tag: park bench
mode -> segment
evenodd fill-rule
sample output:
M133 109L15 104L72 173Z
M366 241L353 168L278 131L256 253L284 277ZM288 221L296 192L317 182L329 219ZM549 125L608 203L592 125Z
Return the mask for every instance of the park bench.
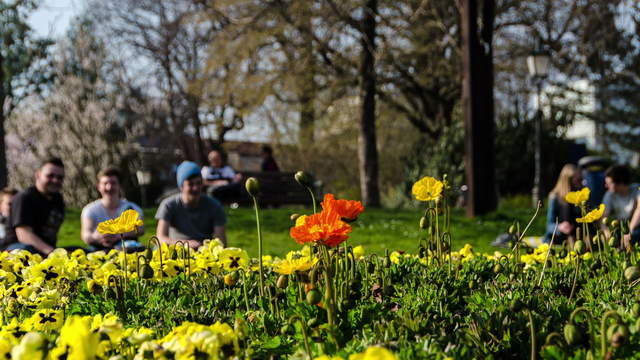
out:
M283 205L306 205L311 206L311 198L308 190L294 180L294 172L262 172L244 171L242 174L245 180L250 177L256 178L260 185L260 191L258 197L260 206L275 207ZM316 180L311 176L314 193L319 203L322 199L322 183ZM242 205L251 205L251 199L248 197L230 202L236 202Z
M242 171L243 179L243 183L241 189L241 196L237 197L227 197L221 201L226 205L235 204L246 206L253 206L252 201L244 187L244 182L247 178L252 177L256 178L260 185L260 191L258 197L259 204L263 207L278 207L282 205L299 205L312 206L311 198L308 190L304 187L295 181L294 172L268 172ZM314 177L310 175L314 193L317 197L318 205L322 200L322 182L314 179ZM173 189L164 193L160 198L155 201L159 204L165 198L178 192L178 189Z

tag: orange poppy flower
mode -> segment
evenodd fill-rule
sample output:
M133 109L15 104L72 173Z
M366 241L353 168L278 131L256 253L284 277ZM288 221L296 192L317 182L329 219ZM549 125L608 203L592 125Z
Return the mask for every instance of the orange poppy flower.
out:
M343 220L349 222L353 221L357 219L358 215L364 211L364 207L360 201L350 200L346 200L342 199L338 200L330 193L325 194L322 204L323 209L331 209L338 213Z
M309 242L319 242L330 247L334 247L346 240L352 229L350 225L342 221L340 215L336 212L329 209L323 209L323 211L317 214L306 216L303 221L290 229L290 235L297 243L302 244Z

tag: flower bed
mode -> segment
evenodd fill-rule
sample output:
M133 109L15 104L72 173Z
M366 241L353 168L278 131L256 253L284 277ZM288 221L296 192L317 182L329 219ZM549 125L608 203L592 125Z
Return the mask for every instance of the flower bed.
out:
M243 249L223 248L217 240L206 241L196 252L184 246L160 246L154 251L132 254L57 250L45 258L25 252L0 253L0 288L3 292L0 356L17 359L109 359L215 359L320 358L324 359L507 358L631 358L640 352L640 309L636 287L640 280L636 250L619 251L603 236L594 236L590 253L584 244L571 251L546 245L531 250L516 241L508 252L488 254L477 253L468 245L454 252L450 247L446 202L439 194L447 186L424 182L431 204L419 224L423 229L414 254L390 251L386 256L367 255L363 248L348 246L346 240L351 230L350 224L363 209L358 203L326 197L320 212L297 218L290 235L303 246L281 258L265 256L252 260ZM137 219L120 222L124 230ZM516 239L523 239L516 225L513 230ZM620 224L611 233L625 232Z

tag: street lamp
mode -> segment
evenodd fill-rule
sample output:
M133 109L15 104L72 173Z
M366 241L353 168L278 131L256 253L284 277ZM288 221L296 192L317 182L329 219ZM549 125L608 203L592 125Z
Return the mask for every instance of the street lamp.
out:
M136 172L136 176L139 184L141 188L141 204L144 208L147 204L146 203L146 190L147 186L151 183L151 171L146 169L141 169L143 170L137 170Z
M542 149L542 124L541 97L542 87L544 80L547 76L550 62L550 55L549 51L542 47L540 41L538 41L535 49L531 52L527 58L527 64L531 78L537 90L536 102L537 102L535 125L535 159L534 186L532 192L532 197L535 208L541 198L542 184L542 161L541 157Z

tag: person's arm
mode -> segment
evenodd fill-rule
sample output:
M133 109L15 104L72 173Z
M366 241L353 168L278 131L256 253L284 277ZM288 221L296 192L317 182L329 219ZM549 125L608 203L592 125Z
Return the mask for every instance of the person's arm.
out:
M629 225L629 233L624 235L624 239L623 237L625 247L630 247L631 243L631 235L633 232L638 226L640 222L640 206L637 205L640 204L640 197L639 195L636 199L636 204L634 209L632 215Z
M159 219L157 224L156 235L160 241L164 242L168 245L175 245L178 241L182 241L187 243L191 248L196 249L202 244L196 240L183 240L173 239L169 237L169 229L170 225L169 222L163 219Z
M226 236L225 226L214 226L214 237L220 239L223 244L224 247L227 247L227 243Z
M47 255L53 251L55 248L45 242L38 236L34 233L31 227L27 226L19 226L15 228L17 238L20 243L33 246L39 252L45 255Z

